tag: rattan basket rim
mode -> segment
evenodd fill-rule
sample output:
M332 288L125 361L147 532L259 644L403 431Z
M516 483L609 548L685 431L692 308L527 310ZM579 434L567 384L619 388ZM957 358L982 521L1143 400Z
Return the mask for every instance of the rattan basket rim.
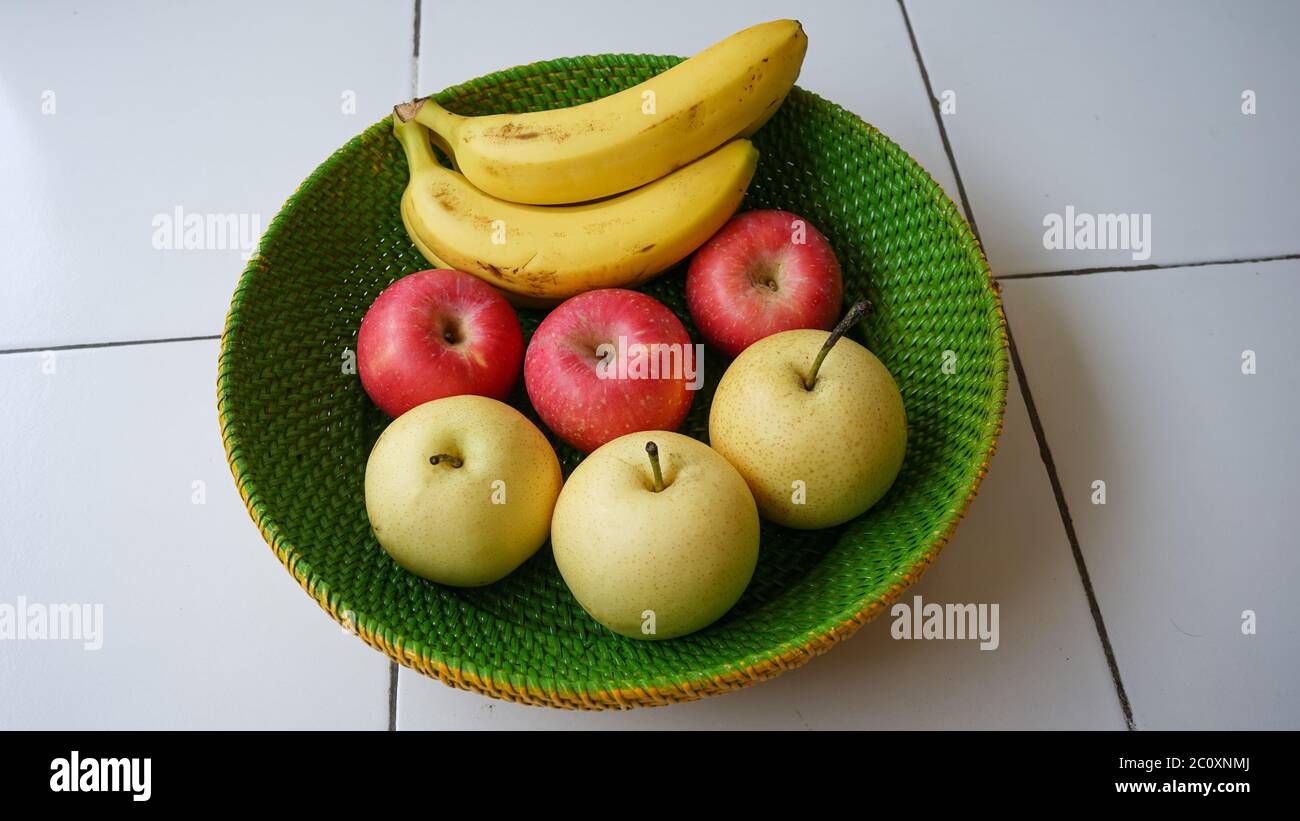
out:
M227 461L246 509L268 546L309 596L336 621L394 661L452 686L518 703L565 708L598 709L656 706L688 701L762 682L802 665L850 636L885 610L923 575L953 534L977 494L1001 435L1008 384L1009 356L1005 317L998 288L981 245L963 215L925 168L873 126L834 103L800 89L819 103L844 111L857 126L876 133L909 159L938 201L950 225L968 237L977 252L997 313L993 411L984 426L989 447L980 463L970 466L965 495L943 531L930 542L927 551L887 593L838 614L824 630L810 630L806 641L756 653L741 662L714 666L693 679L668 684L594 690L545 690L535 687L516 687L506 680L468 673L446 664L435 650L418 641L409 645L374 619L350 609L307 564L262 505L255 482L244 466L238 423L230 417L228 382L231 376L229 346L237 334L245 284L255 273L263 247L275 241L283 229L284 218L295 210L299 193L328 174L340 156L375 128L388 128L389 117L381 119L338 149L302 182L269 224L235 289L221 338L217 379L218 418ZM490 74L448 88L434 96L444 99L492 85L495 78L516 71L569 66L575 61L666 59L657 55L605 54L547 60Z

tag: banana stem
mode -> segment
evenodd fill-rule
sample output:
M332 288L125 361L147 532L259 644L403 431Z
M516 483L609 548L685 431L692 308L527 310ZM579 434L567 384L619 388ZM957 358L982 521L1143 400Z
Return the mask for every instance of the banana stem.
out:
M424 97L413 101L403 106L403 115L414 119L446 141L451 141L455 138L460 122L465 118L448 111L430 97Z
M459 130L459 123L465 119L444 109L430 97L415 100L398 108L405 108L407 114L429 130L433 144L450 160L454 168L459 169L459 165L452 147L454 139ZM401 111L398 116L406 116Z
M393 118L393 127L394 133L401 143L407 159L408 165L413 173L430 167L437 164L426 129L414 120L405 121L395 112Z

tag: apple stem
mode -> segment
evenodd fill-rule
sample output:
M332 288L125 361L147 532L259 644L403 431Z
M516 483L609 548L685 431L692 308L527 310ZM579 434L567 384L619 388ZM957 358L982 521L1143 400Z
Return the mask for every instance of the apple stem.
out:
M852 305L847 313L833 329L820 350L804 383L805 388L810 391L814 388L819 370L824 360L831 349L843 335L867 313L873 308L869 300L860 300Z
M650 460L653 476L654 492L661 492L665 487L663 481L657 446L653 441L648 441L645 448Z
M449 464L453 468L459 468L463 465L463 461L458 457L448 454L437 454L430 457L429 461L431 465L437 465L443 463Z

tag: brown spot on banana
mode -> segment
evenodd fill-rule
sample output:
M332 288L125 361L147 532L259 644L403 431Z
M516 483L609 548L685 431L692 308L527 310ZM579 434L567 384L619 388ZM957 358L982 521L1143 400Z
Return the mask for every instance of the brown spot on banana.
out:
M531 129L516 122L508 122L494 129L489 129L483 132L484 136L503 141L533 140L540 138L544 138L552 142L559 143L567 140L570 135L565 131L556 127L536 129Z
M494 264L480 260L475 260L475 266L482 271L486 272L490 276L504 283L512 283L512 278L505 273L504 270Z
M458 198L447 189L434 189L431 193L431 198L444 210L448 212L454 213L458 204Z

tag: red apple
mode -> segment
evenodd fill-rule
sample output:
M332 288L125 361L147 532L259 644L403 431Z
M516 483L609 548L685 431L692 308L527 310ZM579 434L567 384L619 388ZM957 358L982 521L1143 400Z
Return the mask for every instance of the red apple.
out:
M541 322L527 349L523 373L528 394L542 421L564 441L586 453L626 433L648 430L674 430L683 422L702 379L698 352L679 319L661 303L646 294L622 289L605 289L585 292L560 304Z
M358 370L364 389L379 408L394 418L422 403L453 395L474 394L504 400L517 379L523 356L523 335L514 309L494 288L470 274L448 269L419 271L399 279L383 291L368 310L360 326L357 344Z
M841 313L842 279L840 266L826 238L806 220L788 211L758 210L736 215L696 252L687 273L686 290L689 312L705 340L732 358L761 338L783 331L798 329L832 329Z

